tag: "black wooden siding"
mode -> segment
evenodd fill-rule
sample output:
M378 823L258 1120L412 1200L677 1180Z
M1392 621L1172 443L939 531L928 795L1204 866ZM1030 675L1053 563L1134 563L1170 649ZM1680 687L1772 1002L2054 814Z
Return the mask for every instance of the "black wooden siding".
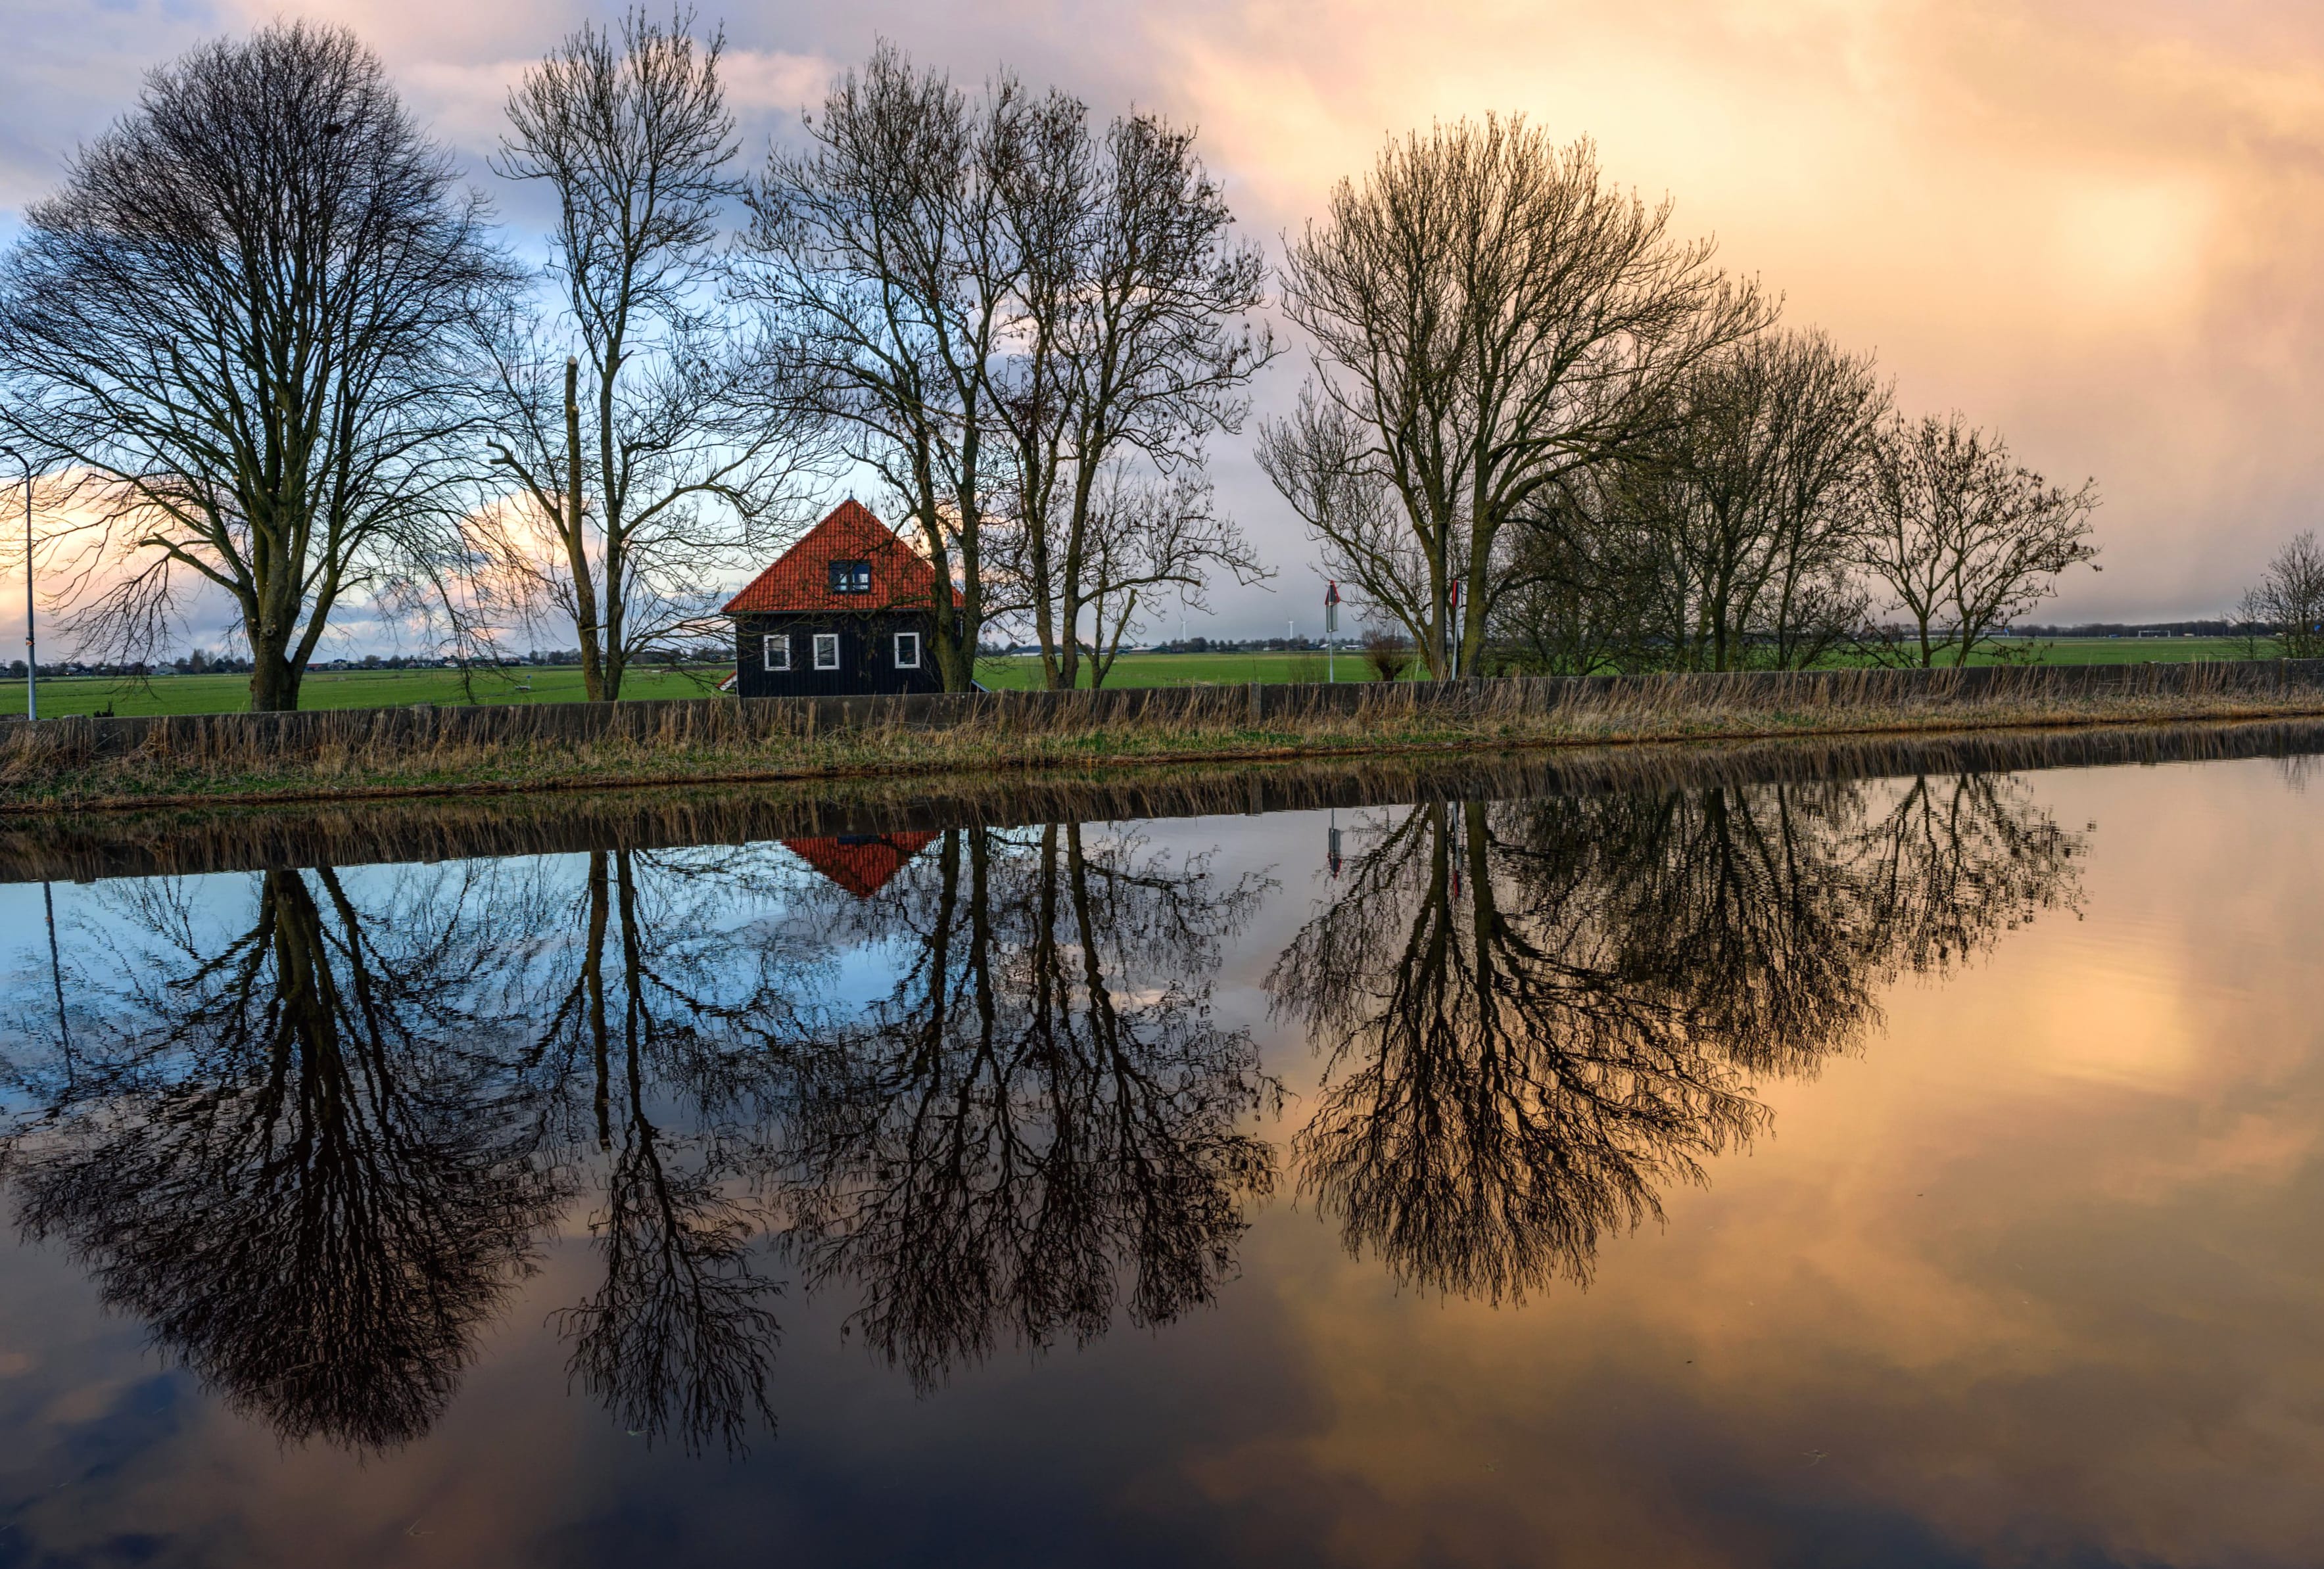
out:
M936 692L941 689L929 630L932 619L927 612L895 611L861 614L821 612L755 614L735 617L738 693L744 697ZM813 669L813 637L818 633L835 633L840 639L840 667L834 671ZM772 672L764 669L763 641L770 633L791 638L791 669ZM918 632L921 641L919 669L898 669L893 663L895 633Z

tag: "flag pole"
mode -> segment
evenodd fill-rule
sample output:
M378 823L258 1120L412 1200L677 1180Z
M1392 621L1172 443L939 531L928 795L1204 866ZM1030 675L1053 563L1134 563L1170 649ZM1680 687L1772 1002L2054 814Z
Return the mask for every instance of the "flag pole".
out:
M1324 601L1327 653L1327 682L1336 683L1335 661L1337 611L1341 599L1335 580L1327 580L1327 590Z

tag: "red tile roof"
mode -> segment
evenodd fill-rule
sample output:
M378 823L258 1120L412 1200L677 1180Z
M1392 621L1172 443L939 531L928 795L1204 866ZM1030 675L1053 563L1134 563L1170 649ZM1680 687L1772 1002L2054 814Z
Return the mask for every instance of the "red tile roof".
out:
M830 611L865 611L931 604L935 573L927 561L862 505L852 499L842 503L724 606L722 614ZM866 560L872 565L872 591L868 594L834 594L829 590L828 564L842 560Z
M910 858L937 836L932 832L915 832L868 837L814 837L782 841L786 847L830 881L857 897L868 899L878 892Z

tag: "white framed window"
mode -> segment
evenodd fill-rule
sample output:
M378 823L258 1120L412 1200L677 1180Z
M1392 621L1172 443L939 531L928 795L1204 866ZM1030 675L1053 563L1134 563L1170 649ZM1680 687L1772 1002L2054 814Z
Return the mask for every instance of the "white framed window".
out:
M763 638L762 650L763 669L768 671L788 671L791 668L790 640L787 634L768 634Z
M921 665L920 634L916 632L904 632L894 634L894 666L899 669L918 669Z
M813 668L817 670L837 670L840 666L840 639L837 633L814 633L813 647Z

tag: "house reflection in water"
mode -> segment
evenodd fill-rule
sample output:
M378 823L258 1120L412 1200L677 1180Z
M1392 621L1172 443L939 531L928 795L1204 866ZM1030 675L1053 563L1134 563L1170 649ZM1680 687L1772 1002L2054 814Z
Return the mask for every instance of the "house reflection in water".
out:
M783 846L836 886L861 899L876 896L911 858L936 838L936 833L923 831L887 835L825 836L783 840Z

